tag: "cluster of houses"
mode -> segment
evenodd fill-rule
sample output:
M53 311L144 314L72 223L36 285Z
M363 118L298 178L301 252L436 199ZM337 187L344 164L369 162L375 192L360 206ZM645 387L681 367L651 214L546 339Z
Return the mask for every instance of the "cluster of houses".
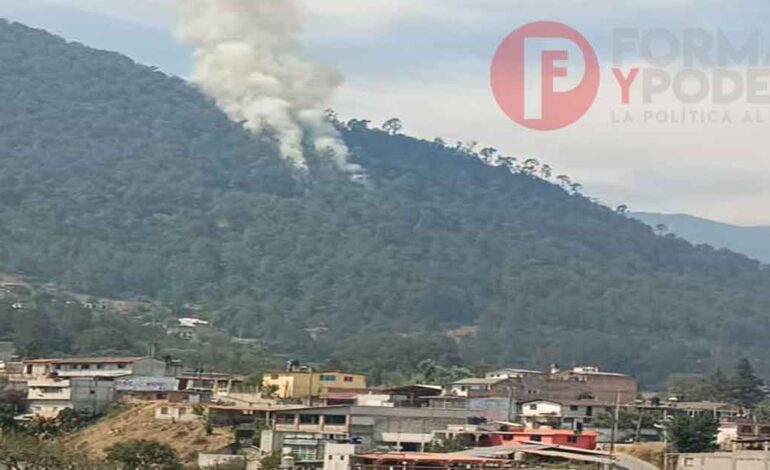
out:
M185 370L178 361L148 357L104 357L36 359L0 364L0 379L4 388L26 394L27 412L18 419L54 418L65 409L100 415L112 404L120 400L154 402L156 419L179 422L205 420L208 426L233 429L233 447L200 456L202 467L236 459L253 460L261 455L280 453L295 467L334 470L387 465L390 460L412 463L416 466L461 465L470 468L498 468L502 458L534 457L581 461L601 465L611 462L612 456L596 449L609 440L611 431L594 425L599 416L612 414L622 407L657 409L670 414L710 413L726 422L720 438L725 442L770 437L770 426L741 424L741 410L721 403L670 401L660 403L641 400L636 380L628 375L604 372L592 366L561 369L555 365L546 371L503 369L490 372L483 377L467 378L443 385L415 384L392 387L370 387L365 375L342 371L319 371L291 361L284 370L264 373L259 388L246 386L244 377L227 374ZM434 454L427 452L440 443L453 443L473 451L448 454ZM638 431L636 437L659 438L657 429L654 436ZM617 432L616 441L631 437Z

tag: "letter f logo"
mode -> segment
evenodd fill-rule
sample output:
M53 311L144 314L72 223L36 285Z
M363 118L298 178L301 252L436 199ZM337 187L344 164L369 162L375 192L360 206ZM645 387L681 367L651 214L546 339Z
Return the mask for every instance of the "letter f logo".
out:
M585 114L595 99L599 85L599 66L596 54L583 36L575 30L560 23L550 22L536 22L524 26L516 30L505 39L498 49L492 64L492 87L496 100L502 109L511 119L528 128L539 130L555 130L572 124Z

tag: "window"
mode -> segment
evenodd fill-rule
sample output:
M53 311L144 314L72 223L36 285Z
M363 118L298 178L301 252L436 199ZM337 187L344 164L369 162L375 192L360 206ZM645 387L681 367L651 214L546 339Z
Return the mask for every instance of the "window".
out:
M86 370L90 369L90 365L88 364L81 364L80 367L81 370Z
M329 416L325 416L325 424L330 425L345 425L346 423L346 416L344 415L327 415Z
M97 369L104 369L104 364L97 364Z
M571 405L570 407L570 411L578 411L578 408L580 408L576 405Z
M323 374L320 376L320 380L324 382L331 382L336 381L336 376L331 374Z
M568 443L575 444L577 443L577 436L568 436Z
M587 407L586 408L586 416L592 416L593 414L593 407L589 406Z
M168 408L166 407L161 407L160 410L160 414L163 415L167 415L168 413Z
M186 414L187 410L188 409L182 408L180 408L179 411L179 415L181 416Z
M271 380L278 380L279 378L280 377L276 374L272 374L270 377Z
M307 446L303 445L301 446L291 446L291 453L296 457L297 461L304 462L317 460L318 452L318 446Z
M530 406L529 404L529 409L532 410L537 410L537 404L531 404Z
M353 382L354 378L351 376L345 376L344 378L344 382Z
M26 368L26 373L27 375L31 375L33 372L33 366L31 365L27 365Z
M502 439L505 441L509 441L513 439L513 435L511 434L503 434Z
M770 434L770 426L762 426L760 429L760 434Z
M686 457L684 460L684 466L691 467L694 465L694 458L690 457Z
M300 415L300 424L303 424L316 425L320 423L320 416L318 415Z
M541 442L542 440L542 436L538 435L531 435L529 440L532 441L537 442Z
M742 434L753 434L753 427L751 426L740 426L740 428L739 432Z
M117 366L118 369L125 369L127 366L127 364L125 363L118 363Z

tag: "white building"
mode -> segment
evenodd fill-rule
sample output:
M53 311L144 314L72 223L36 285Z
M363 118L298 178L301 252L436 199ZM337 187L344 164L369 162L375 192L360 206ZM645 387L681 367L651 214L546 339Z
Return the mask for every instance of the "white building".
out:
M324 447L324 451L323 470L350 470L350 460L352 456L360 452L361 446L355 444L341 443L326 443Z
M548 400L534 400L520 403L521 409L520 415L525 423L532 426L541 425L553 425L574 428L578 426L590 426L595 417L604 413L612 413L614 405L592 401L566 401L560 402Z
M196 421L202 419L202 417L195 413L195 404L189 403L161 403L155 409L155 419L160 420L164 420L178 422L183 422Z
M540 376L545 375L543 372L539 371L523 369L509 368L502 368L485 373L485 378L492 379L501 379L522 378L526 376Z
M199 334L204 331L207 331L210 327L210 323L207 321L195 318L179 318L174 325L167 329L168 334L179 336L187 340L195 340L199 339Z
M374 406L393 407L396 405L391 400L391 395L387 394L370 394L357 394L355 397L356 401L356 405L361 406Z
M508 380L503 378L465 378L457 381L451 384L449 390L450 395L462 397L467 397L473 394L484 394L492 391L494 385Z
M27 380L51 376L64 377L123 377L132 375L149 377L154 376L161 377L169 374L167 362L149 357L99 357L97 358L60 358L23 360L23 375Z

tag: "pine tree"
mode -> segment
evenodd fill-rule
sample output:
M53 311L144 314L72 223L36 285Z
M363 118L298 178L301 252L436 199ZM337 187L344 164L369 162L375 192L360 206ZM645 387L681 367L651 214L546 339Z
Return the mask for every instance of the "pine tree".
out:
M716 448L716 440L719 424L708 412L691 417L686 415L676 416L668 429L674 452L685 453L713 452Z
M717 368L715 372L708 378L708 391L711 399L715 401L721 401L728 400L730 396L731 386L729 378L724 373L721 368Z
M742 358L739 362L736 368L736 373L730 382L730 401L745 408L752 408L766 397L763 390L764 382L755 375L753 368L748 359Z

